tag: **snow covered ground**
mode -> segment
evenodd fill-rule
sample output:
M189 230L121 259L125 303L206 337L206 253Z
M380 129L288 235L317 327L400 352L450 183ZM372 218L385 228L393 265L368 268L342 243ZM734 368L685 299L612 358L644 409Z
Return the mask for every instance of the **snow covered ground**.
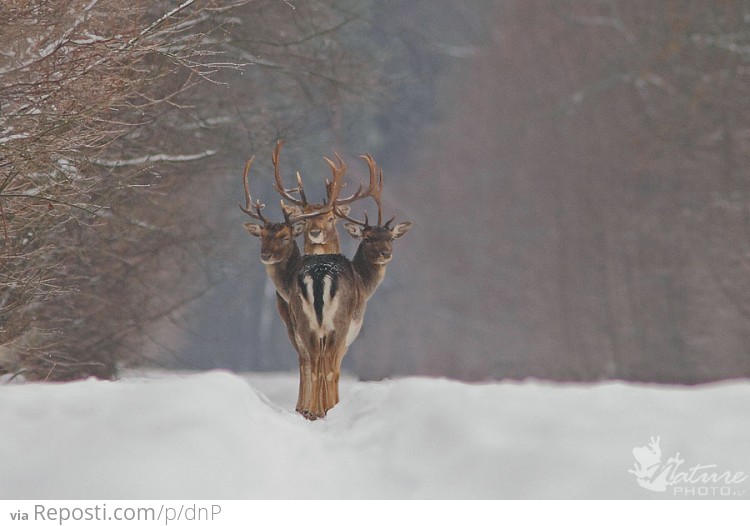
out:
M440 379L408 378L378 382L343 381L341 402L323 421L307 422L293 412L297 389L297 377L285 374L255 374L242 377L224 372L185 374L151 372L133 375L116 382L90 380L66 384L0 384L0 499L139 499L360 498L667 498L699 496L742 498L750 497L750 415L750 381L736 381L691 388L608 383L592 385L515 382L475 385Z

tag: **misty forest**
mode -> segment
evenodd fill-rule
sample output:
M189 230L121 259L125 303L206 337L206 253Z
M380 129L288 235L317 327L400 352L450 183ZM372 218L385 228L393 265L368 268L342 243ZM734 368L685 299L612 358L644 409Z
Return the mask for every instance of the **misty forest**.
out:
M365 380L418 375L473 381L532 378L586 382L604 380L690 384L750 376L750 4L743 1L508 0L455 2L371 0L53 0L0 2L0 376L38 381L114 378L130 367L296 372L298 364L261 259L261 243L245 231L243 168L253 155L251 189L270 221L282 221L271 154L282 140L280 167L288 187L300 172L310 202L323 202L332 172L324 157L347 164L343 196L368 183L368 164L358 156L369 153L383 171L382 214L413 225L408 235L393 242L393 260L369 304L362 330L343 361L343 373ZM340 221L341 253L351 259L359 243L345 232ZM352 203L353 217L374 216L373 203Z

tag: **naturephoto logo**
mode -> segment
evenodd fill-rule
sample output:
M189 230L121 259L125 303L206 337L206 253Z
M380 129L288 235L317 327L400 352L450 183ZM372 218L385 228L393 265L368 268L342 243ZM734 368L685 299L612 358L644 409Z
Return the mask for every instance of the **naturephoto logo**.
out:
M745 495L746 489L739 486L748 479L748 475L741 471L733 472L720 470L716 464L696 464L689 468L684 466L685 460L681 458L679 452L663 461L662 452L659 445L660 437L651 437L648 445L641 447L635 447L632 451L636 460L634 469L627 470L636 476L637 483L643 488L657 492L667 492L669 489L674 496L715 497L735 497Z

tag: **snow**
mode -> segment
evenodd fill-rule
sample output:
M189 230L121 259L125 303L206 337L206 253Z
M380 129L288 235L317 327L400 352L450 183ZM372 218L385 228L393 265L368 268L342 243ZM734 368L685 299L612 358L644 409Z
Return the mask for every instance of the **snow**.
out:
M676 498L670 491L658 492L639 486L634 473L634 448L643 449L657 435L664 458L680 455L683 471L698 464L740 478L749 471L750 381L734 381L696 387L668 387L613 382L590 385L549 383L536 381L469 384L443 379L410 377L373 383L342 379L342 401L323 420L308 422L293 412L298 382L292 374L254 374L242 376L220 371L186 374L153 372L133 374L116 382L89 380L65 384L0 384L0 499L179 499L326 498ZM748 498L750 482L731 483L732 497Z
M14 134L1 137L0 138L0 144L4 144L15 140L28 138L30 134L26 133L22 133L18 134Z

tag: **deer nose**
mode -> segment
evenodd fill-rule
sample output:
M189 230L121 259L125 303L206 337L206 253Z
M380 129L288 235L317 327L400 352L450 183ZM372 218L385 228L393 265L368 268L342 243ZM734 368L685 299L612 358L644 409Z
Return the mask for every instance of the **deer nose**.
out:
M260 257L262 261L268 261L271 257L271 252L262 252Z
M390 258L392 254L392 251L390 250L384 250L380 252L380 253L383 258Z
M321 234L321 230L311 230L309 233L310 236L315 237L319 237Z

